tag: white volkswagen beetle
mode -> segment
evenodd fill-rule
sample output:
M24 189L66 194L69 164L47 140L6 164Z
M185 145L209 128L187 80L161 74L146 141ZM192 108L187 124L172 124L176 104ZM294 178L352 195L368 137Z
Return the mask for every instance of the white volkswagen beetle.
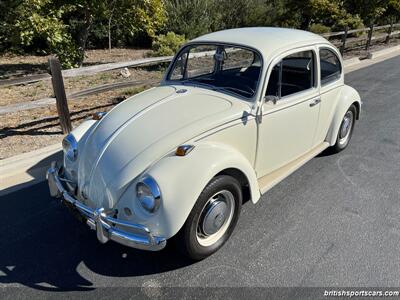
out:
M48 172L48 179L51 195L60 198L82 216L90 227L96 231L99 241L103 243L112 240L131 247L148 250L159 250L165 247L167 240L172 238L183 252L193 259L201 259L215 252L227 241L237 223L243 201L249 199L254 203L273 186L328 147L337 152L346 148L351 137L355 121L359 118L361 106L360 96L354 89L344 84L342 57L335 47L322 37L305 31L276 28L241 28L221 31L205 35L191 41L181 48L170 65L160 85L127 99L106 114L97 114L93 120L86 121L66 136L63 142L64 156L63 167L53 163Z

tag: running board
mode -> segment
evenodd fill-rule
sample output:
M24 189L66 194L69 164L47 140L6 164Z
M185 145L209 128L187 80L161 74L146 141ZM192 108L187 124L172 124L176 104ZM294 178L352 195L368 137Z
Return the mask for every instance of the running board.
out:
M323 143L315 147L308 152L293 161L274 171L258 179L258 183L261 195L265 193L270 189L277 184L282 180L294 172L302 166L307 162L316 156L329 147L329 142L323 142Z

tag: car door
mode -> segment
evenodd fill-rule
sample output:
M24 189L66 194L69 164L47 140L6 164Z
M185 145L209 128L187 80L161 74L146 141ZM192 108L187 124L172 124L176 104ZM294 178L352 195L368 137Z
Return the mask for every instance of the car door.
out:
M335 109L340 96L341 88L344 84L343 71L340 56L336 49L327 45L323 45L318 49L319 65L319 69L320 95L321 99L319 120L316 133L314 140L314 145L317 145L324 141L327 135L329 128L330 127Z
M256 171L259 178L283 166L309 151L313 145L314 136L319 114L319 91L316 76L317 64L315 47L309 47L288 52L273 61L266 77L268 81L264 92L265 100L262 106L262 118L259 118L258 144L256 160Z

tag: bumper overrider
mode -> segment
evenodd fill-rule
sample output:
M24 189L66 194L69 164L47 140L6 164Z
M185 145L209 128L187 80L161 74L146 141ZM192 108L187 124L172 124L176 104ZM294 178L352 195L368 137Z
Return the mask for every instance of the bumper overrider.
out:
M61 198L62 202L63 202L74 209L85 219L88 226L92 229L96 231L98 240L102 243L104 243L111 240L129 247L145 250L156 251L163 249L166 245L166 238L154 236L147 227L139 224L135 224L113 217L115 214L115 210L106 210L103 208L93 209L83 204L70 194L63 184L69 182L60 175L60 169L55 162L53 162L47 172L47 178L51 197ZM130 230L130 232L122 230L121 228L125 228Z

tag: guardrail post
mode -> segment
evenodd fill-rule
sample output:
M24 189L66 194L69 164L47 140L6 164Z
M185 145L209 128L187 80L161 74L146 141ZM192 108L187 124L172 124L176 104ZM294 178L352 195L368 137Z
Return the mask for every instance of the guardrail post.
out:
M388 44L390 39L391 34L393 30L393 24L394 26L393 20L392 18L388 32L388 34L386 38L385 43Z
M374 25L372 23L369 28L368 36L366 45L365 50L369 52L369 50L371 43L372 38L373 30Z
M50 68L52 79L51 77L54 94L56 98L56 104L59 117L60 123L63 133L69 133L72 129L69 110L63 80L61 69L61 65L59 61L56 57L50 57L48 61L49 61Z
M344 34L342 36L342 44L340 48L340 52L343 56L345 49L346 41L348 33L348 26L346 26L344 30Z

